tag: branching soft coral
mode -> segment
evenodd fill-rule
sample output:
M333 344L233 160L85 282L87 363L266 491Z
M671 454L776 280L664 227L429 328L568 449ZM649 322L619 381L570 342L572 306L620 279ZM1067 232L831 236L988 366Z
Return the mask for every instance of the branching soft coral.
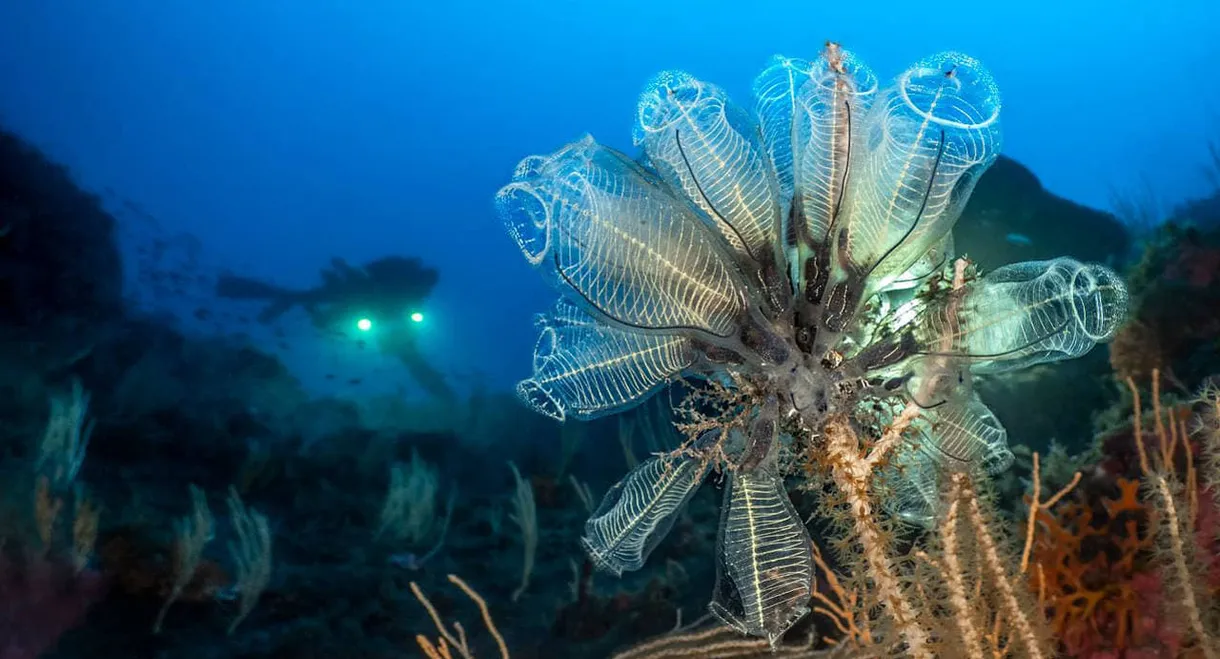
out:
M1039 530L1034 543L1031 585L1043 600L1055 632L1071 656L1086 657L1105 651L1119 651L1167 641L1156 637L1156 625L1147 625L1147 616L1155 616L1158 607L1149 607L1150 599L1158 599L1159 577L1147 566L1147 553L1153 542L1144 522L1148 513L1139 496L1139 481L1119 478L1119 497L1091 503L1082 495L1051 510L1038 509L1037 516Z

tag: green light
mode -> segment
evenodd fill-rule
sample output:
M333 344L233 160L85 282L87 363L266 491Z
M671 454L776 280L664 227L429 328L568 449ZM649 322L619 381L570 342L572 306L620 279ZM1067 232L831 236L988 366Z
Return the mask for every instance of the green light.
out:
M414 312L409 315L411 321L418 323L422 322L424 319L424 315L419 312Z
M362 318L357 321L356 326L359 330L363 332L367 332L371 330L372 324L371 320L367 318Z

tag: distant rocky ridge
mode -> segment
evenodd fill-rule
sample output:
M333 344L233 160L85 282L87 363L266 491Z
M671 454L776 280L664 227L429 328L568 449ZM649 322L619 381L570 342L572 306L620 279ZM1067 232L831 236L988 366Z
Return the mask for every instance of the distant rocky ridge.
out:
M981 178L961 218L954 228L956 254L968 256L986 272L1011 262L1050 259L1068 255L1081 261L1102 263L1117 267L1129 256L1130 239L1127 229L1114 215L1073 202L1047 191L1032 171L1011 158L1002 156Z

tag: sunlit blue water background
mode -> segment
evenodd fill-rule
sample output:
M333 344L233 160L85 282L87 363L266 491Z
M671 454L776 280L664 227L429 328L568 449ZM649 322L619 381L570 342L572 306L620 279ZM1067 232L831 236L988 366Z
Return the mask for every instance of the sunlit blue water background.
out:
M322 339L304 329L281 336L223 314L207 292L207 277L225 269L291 286L309 286L334 255L356 263L387 254L419 255L442 270L441 282L431 301L424 342L432 359L464 388L476 380L499 388L526 374L534 335L529 316L547 307L553 296L527 267L494 216L490 198L522 156L549 151L585 132L627 151L637 94L656 71L681 67L747 101L751 81L773 52L812 58L828 38L856 51L884 78L927 54L950 48L969 52L991 68L1004 94L1005 152L1029 165L1053 192L1090 205L1106 207L1111 190L1147 180L1167 204L1202 191L1207 137L1220 135L1220 3L1206 0L1045 0L977 3L857 2L488 2L199 0L13 1L0 3L0 119L41 147L101 195L124 223L133 298L202 332L244 333L281 356L316 391L344 390L351 377L363 381L357 392L404 387L401 370L349 342ZM200 273L202 279L163 294L135 266L134 249L155 239L170 241L163 267Z

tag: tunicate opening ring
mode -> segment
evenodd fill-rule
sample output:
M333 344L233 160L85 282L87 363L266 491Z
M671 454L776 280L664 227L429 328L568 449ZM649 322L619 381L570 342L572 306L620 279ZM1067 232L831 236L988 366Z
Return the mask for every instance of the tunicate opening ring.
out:
M1072 274L1069 285L1070 305L1075 323L1088 339L1095 343L1103 342L1112 338L1117 328L1116 318L1121 318L1124 314L1126 290L1108 271L1093 265L1080 265Z
M863 98L875 95L879 88L879 81L875 74L849 51L840 51L842 60L843 72L839 73L826 61L824 56L818 60L818 72L811 71L810 76L811 82L819 89L832 93L837 92L836 85L843 80L849 81L853 88L852 95L858 98Z
M897 93L905 104L913 113L927 121L943 127L974 131L989 127L998 121L1001 107L998 90L990 74L971 58L954 54L945 54L926 60L902 73L897 80ZM955 107L964 106L973 112L991 110L976 121L964 122L935 114L933 108L922 108L910 94L915 81L938 80L940 87L936 96L938 104L944 99L947 84L949 93L956 99Z
M551 239L550 227L552 219L547 200L543 198L533 183L513 183L501 189L496 196L496 205L509 233L530 264L536 266L542 262L550 249Z
M642 95L637 108L638 128L646 133L656 133L666 131L683 119L694 113L707 103L719 100L713 95L706 93L706 85L688 74L681 72L669 71L656 76Z

